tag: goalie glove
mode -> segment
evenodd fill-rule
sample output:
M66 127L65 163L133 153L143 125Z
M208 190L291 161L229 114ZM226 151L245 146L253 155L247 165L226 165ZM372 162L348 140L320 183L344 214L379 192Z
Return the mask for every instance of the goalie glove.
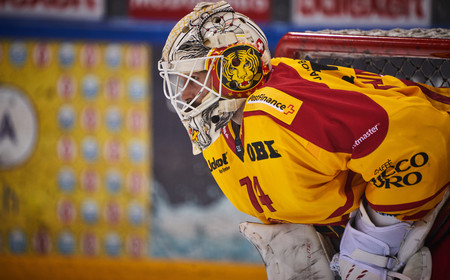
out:
M268 280L301 279L313 279L334 280L335 276L329 267L330 259L334 252L334 250L330 242L314 229L313 225L295 224L278 224L268 225L246 222L239 225L240 232L257 248L265 264Z
M405 222L397 221L397 223L385 226L378 226L373 223L367 212L366 207L362 201L358 212L351 219L347 225L341 242L340 253L334 256L330 266L335 271L339 271L342 278L347 279L358 279L362 278L370 280L387 280L395 278L416 280L417 279L429 279L431 276L431 256L430 252L427 248L423 247L424 241L438 213L447 200L449 195L448 189L442 201L437 205L435 209L422 219L418 221L409 223Z

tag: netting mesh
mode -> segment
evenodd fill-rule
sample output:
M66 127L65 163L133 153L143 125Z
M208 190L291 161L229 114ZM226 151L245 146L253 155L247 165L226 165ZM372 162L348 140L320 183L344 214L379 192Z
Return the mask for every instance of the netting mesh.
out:
M442 28L418 28L406 29L397 28L388 30L376 29L369 30L353 29L346 29L336 30L328 29L317 31L306 31L306 33L325 34L357 35L381 36L398 37L423 38L433 38L450 39L450 30Z
M302 52L299 48L298 52L295 52L291 55L296 58L311 60L317 63L336 65L354 68L385 75L391 75L396 77L426 84L437 87L450 87L450 58L445 59L437 58L400 57L382 56L374 56L364 53L347 53L347 54L311 52ZM334 30L325 30L306 33L323 34L356 35L382 36L395 37L424 38L429 38L450 39L450 30L441 28L429 29L416 28L414 29L371 30L364 31L356 29Z
M436 87L450 87L450 60L441 59L419 58L382 57L358 57L354 58L342 57L319 57L308 55L304 57L298 57L316 62L317 63L343 66L350 67L384 75L391 75L401 79L407 79L416 82L424 83Z

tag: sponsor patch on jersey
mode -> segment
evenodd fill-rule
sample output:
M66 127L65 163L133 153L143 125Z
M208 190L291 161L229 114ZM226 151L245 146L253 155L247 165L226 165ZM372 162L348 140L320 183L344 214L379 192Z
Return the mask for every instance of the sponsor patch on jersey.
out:
M244 111L248 112L253 111L263 111L275 117L285 123L290 125L294 119L298 112L303 102L279 90L269 87L264 88L264 89L253 94L248 98L246 106Z
M429 162L430 158L426 152L420 152L415 154L408 159L403 159L397 162L393 162L389 159L374 171L374 177L370 181L375 187L379 188L390 189L395 187L402 188L406 186L410 186L415 185L421 182L423 178L421 167L425 166Z

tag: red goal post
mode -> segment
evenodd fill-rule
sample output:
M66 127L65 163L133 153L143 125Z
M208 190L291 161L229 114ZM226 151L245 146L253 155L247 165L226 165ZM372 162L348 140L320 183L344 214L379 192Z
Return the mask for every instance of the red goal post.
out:
M316 32L289 32L282 37L277 46L274 57L287 57L311 60L318 63L345 66L381 74L392 75L397 77L440 87L450 87L450 30L442 29L432 29L406 30L397 29L388 31L375 30L371 31L349 30L328 30Z

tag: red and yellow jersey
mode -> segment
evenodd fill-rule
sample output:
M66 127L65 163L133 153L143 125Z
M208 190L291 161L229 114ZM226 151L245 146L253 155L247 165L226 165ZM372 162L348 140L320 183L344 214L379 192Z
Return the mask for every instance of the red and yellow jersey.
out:
M273 70L269 80L247 99L239 137L244 151L242 160L236 154L235 136L231 123L223 129L222 136L203 152L206 162L213 163L212 173L223 192L238 209L257 218L266 223L275 222L304 223L322 225L337 225L346 223L349 214L359 206L360 199L364 194L372 208L378 211L396 215L401 219L407 220L420 218L436 205L443 195L450 181L450 116L447 111L450 107L450 90L438 89L397 79L391 76L383 76L343 67L318 65L307 61L277 58L272 60Z

